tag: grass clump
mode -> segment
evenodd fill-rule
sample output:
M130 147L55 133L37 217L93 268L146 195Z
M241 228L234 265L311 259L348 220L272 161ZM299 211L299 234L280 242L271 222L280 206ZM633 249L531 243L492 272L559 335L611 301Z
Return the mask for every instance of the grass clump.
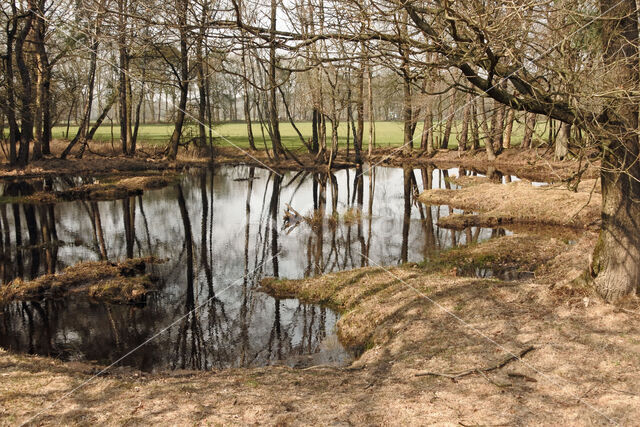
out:
M448 205L455 208L481 212L473 221L469 215L453 217L445 225L453 227L463 227L473 225L487 225L491 226L510 223L549 225L580 228L594 227L600 219L601 195L586 190L574 192L559 186L535 187L527 182L515 182L507 184L483 183L476 182L472 185L456 190L435 189L424 191L417 200L428 205Z
M117 263L106 261L96 261L84 262L71 266L56 274L47 274L30 281L23 281L19 277L0 289L0 303L18 300L39 300L45 298L60 298L72 294L85 294L92 298L114 303L139 303L143 301L146 294L153 289L153 281L150 275L146 273L146 265L159 262L151 256L145 258L133 258Z
M25 197L23 201L29 203L54 203L63 201L86 200L92 201L113 200L142 194L144 190L159 189L169 185L169 180L160 176L139 176L119 180L114 182L108 182L83 185L65 190L50 192L39 192Z

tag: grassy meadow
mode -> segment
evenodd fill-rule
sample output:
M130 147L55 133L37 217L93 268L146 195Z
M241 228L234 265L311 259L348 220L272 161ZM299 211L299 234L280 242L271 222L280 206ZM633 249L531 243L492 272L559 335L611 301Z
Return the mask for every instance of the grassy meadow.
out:
M242 122L231 122L214 125L212 133L215 145L228 146L248 147L247 131L246 124ZM399 121L378 121L375 125L375 147L400 146L403 142L403 124ZM173 130L173 124L145 124L140 126L138 140L151 145L163 146L167 144ZM293 127L287 122L281 122L280 127L282 139L286 147L294 149L303 147ZM94 139L101 141L113 141L117 143L119 136L119 125L106 123L101 126L96 133ZM260 124L253 124L253 131L256 145L259 149L264 147L265 143L270 147L270 139L266 128L262 131ZM514 122L512 137L512 145L520 145L524 135L524 127L522 123ZM458 134L461 126L459 122L454 125L449 142L449 148L458 148ZM339 127L339 146L346 147L347 141L347 122L342 122ZM296 124L306 140L311 138L311 122L300 122ZM61 125L53 127L53 137L59 139L66 139L66 126ZM546 139L546 122L539 122L536 129L536 135L538 139ZM414 139L414 146L419 146L423 125L419 123L416 129ZM185 136L195 136L198 131L196 126L190 125L185 128ZM439 138L444 130L444 126L435 126L435 136ZM365 124L364 146L368 144L368 124ZM77 130L77 126L70 126L69 137L71 139ZM328 124L327 131L329 141L331 129ZM349 138L351 144L353 140L352 134Z

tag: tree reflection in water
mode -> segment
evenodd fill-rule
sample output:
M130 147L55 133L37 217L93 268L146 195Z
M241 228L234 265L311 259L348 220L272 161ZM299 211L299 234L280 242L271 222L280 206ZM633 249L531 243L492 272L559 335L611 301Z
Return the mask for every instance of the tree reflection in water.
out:
M6 304L0 308L0 346L17 351L109 363L146 340L171 323L178 322L165 333L128 357L123 363L145 370L162 368L203 369L272 364L325 363L348 358L346 351L331 345L337 315L323 307L303 304L296 300L276 300L256 290L260 278L267 275L291 278L310 276L368 265L370 260L387 265L427 259L440 249L489 238L498 231L474 228L458 231L439 229L437 219L453 210L446 206L425 206L415 202L415 196L424 189L450 186L446 176L458 170L378 168L359 168L331 173L293 172L280 175L252 167L226 167L186 175L177 185L118 200L62 203L56 205L0 204L0 279L3 286L15 278L26 280L88 260L111 260L152 255L167 262L150 267L150 273L158 278L158 288L143 306L111 305L79 297ZM3 189L4 196L17 197L48 189L64 189L94 181L90 178L61 179L6 183ZM283 213L288 204L303 217L297 227L284 230Z

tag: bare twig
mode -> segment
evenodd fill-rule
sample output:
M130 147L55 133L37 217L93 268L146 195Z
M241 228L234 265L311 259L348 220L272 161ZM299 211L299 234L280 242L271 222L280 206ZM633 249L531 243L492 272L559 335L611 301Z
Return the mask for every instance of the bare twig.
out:
M462 371L450 373L443 373L427 371L415 373L415 377L424 376L440 376L454 380L476 373L483 375L483 373L492 371L503 367L514 360L519 360L526 354L535 349L535 346L530 346L515 354L513 354L492 365L482 368L473 368Z

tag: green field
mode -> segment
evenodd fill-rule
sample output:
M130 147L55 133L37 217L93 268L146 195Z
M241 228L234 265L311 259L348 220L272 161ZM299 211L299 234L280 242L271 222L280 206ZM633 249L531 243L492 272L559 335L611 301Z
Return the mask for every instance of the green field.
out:
M215 125L212 132L215 144L223 146L238 146L247 149L248 143L246 125L240 122L234 122ZM375 124L375 135L376 147L395 146L403 145L403 122L396 121L392 122L380 121ZM166 145L173 130L173 124L146 124L140 126L138 140L149 144L161 146ZM302 144L292 126L287 122L283 122L280 126L283 143L289 148L301 148ZM106 141L119 140L119 126L115 125L104 124L95 134L95 140ZM518 145L522 141L524 133L524 125L516 122L513 129L512 138L512 145ZM253 130L257 148L264 148L264 142L260 125L254 123ZM345 148L347 140L347 126L344 122L339 125L339 145ZM306 139L311 138L311 122L301 122L296 124ZM449 148L457 148L458 129L461 125L457 122L452 131L449 143ZM53 138L64 139L67 126L54 126L53 131ZM545 122L539 122L536 131L538 138L545 139L544 135L546 130ZM419 123L415 131L414 146L419 146L422 130L422 123ZM185 130L185 136L196 136L198 127L193 126L187 126ZM364 147L368 142L368 123L365 127ZM73 136L77 130L77 126L70 126L69 137ZM264 135L267 144L270 148L270 138L265 127ZM327 138L330 142L331 127L327 126ZM441 129L436 126L435 135L439 138ZM351 144L354 138L350 136Z

